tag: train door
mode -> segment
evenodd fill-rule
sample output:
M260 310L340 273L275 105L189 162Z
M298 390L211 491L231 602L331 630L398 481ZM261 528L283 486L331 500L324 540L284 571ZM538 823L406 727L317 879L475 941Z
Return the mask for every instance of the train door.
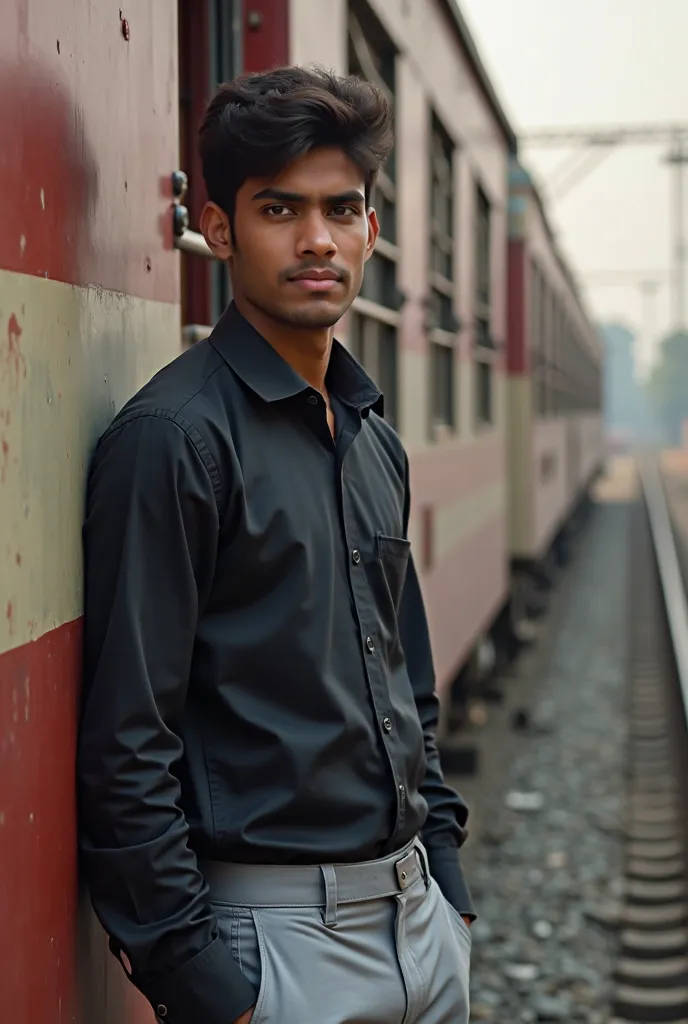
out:
M179 69L180 167L186 180L177 194L178 205L187 212L178 222L177 246L181 250L182 284L182 339L185 347L207 336L231 298L231 287L226 268L212 259L199 232L199 219L206 197L198 151L198 131L206 105L217 84L245 71L257 71L275 65L287 63L289 58L289 0L254 0L248 6L241 0L178 0L179 40Z
M230 79L241 71L243 54L242 35L242 1L235 0L178 0L179 46L179 90L180 166L187 178L187 192L179 199L188 210L189 228L197 233L200 214L206 198L197 144L198 131L206 105L217 83ZM229 301L229 281L225 268L214 261L198 257L198 253L182 252L181 261L182 285L182 329L184 345L191 344L205 336Z

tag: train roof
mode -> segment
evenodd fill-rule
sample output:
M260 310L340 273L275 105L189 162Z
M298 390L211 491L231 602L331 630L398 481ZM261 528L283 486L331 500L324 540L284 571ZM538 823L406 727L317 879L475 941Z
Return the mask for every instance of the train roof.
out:
M439 0L441 6L445 11L454 29L463 50L469 61L479 86L491 109L497 121L512 154L517 153L518 143L517 136L502 106L490 77L482 61L476 44L459 7L458 0Z

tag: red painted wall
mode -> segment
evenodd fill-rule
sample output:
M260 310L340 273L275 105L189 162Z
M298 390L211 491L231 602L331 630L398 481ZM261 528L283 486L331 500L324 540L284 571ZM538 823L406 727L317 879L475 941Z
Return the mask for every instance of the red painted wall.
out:
M177 52L164 52L173 38L174 17L148 0L138 0L127 15L129 39L125 40L118 6L110 3L95 7L85 0L3 0L0 39L0 194L3 198L0 238L0 268L75 284L93 283L115 291L163 301L177 300L177 256L172 250L171 220L165 214L172 168L157 162L154 154L169 152L170 124L176 129L176 104Z
M278 65L288 64L289 58L289 0L246 0L244 16L244 68L246 72L258 71Z

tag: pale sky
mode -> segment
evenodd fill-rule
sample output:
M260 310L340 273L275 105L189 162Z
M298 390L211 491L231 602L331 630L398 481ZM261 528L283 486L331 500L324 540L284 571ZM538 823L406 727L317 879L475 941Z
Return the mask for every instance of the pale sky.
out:
M533 126L688 121L688 0L531 0L458 0L503 105L516 131ZM672 172L660 162L664 152L659 145L617 149L564 197L549 206L550 219L565 253L584 284L587 275L603 271L635 270L666 272L671 266L671 199ZM655 303L644 301L637 285L601 287L588 279L586 293L589 309L598 319L618 319L643 332L641 362L646 362L653 304L655 336L672 327L669 284L659 287ZM571 150L535 150L523 145L520 155L528 167L546 179L567 157ZM688 208L688 169L684 188Z

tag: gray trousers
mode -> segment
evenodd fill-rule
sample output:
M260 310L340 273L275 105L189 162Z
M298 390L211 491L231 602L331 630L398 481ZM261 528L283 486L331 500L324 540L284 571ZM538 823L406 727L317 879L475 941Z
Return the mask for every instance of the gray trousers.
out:
M446 902L435 882L428 877L426 853L417 840L392 857L363 864L283 867L212 864L202 865L223 936L240 968L259 991L252 1024L468 1024L471 932L456 911Z

